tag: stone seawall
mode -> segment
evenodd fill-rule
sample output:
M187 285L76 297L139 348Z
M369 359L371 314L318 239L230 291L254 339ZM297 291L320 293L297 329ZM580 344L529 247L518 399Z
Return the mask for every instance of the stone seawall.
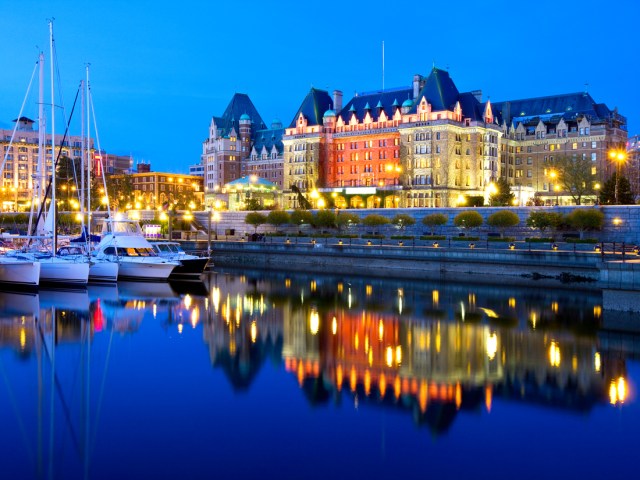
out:
M215 266L250 267L274 269L418 279L423 278L476 282L491 281L502 283L536 285L575 285L581 288L598 289L601 263L599 256L582 252L493 250L489 251L451 248L408 248L388 246L368 246L293 244L267 244L236 242L218 242L213 250L213 258Z

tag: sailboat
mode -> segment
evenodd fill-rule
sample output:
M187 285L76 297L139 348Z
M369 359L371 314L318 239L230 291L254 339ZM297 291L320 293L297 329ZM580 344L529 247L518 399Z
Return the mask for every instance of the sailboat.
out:
M15 257L27 260L40 262L40 284L45 284L67 286L86 286L89 278L89 262L85 257L79 258L73 258L57 257L56 252L56 217L55 213L56 199L56 169L55 112L54 67L53 44L53 22L49 22L50 45L51 101L51 141L52 153L51 198L49 212L46 222L38 221L39 233L40 238L52 238L50 251L30 251L17 253ZM43 109L43 61L40 65L40 118L44 118ZM40 148L38 171L41 182L45 171L44 148ZM42 184L39 182L38 195L38 204L43 208ZM42 131L41 138L44 138L44 128L40 127Z
M91 165L89 141L90 137L90 124L92 101L89 88L89 67L86 66L86 82L83 91L83 105L86 100L86 123L84 119L85 110L83 107L83 129L81 183L80 195L82 223L81 236L71 241L83 246L81 247L63 247L57 252L64 257L79 259L86 255L90 255L89 270L89 282L96 283L112 283L118 280L119 263L117 259L96 256L92 251L91 218ZM87 213L85 218L85 198ZM87 129L85 137L84 132L85 124ZM87 227L83 224L86 217ZM84 191L85 186L87 192L85 197Z

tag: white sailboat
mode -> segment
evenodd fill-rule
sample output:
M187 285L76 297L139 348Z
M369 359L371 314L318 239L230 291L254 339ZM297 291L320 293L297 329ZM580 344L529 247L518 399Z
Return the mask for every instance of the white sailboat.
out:
M56 197L55 193L56 187L56 172L55 109L54 71L53 40L53 22L49 21L50 45L51 101L51 139L52 153L51 198L50 209L48 217L48 231L37 232L46 236L51 236L52 242L50 252L45 253L39 252L30 252L20 253L19 256L26 259L38 261L40 265L40 284L47 284L67 286L87 286L89 274L89 261L85 258L68 258L56 256L56 228L55 213ZM41 148L39 158L39 173L41 177L45 171L44 150ZM40 105L43 105L43 96L41 87L40 92ZM39 203L45 200L41 198ZM41 193L41 187L38 192ZM43 76L41 73L41 81Z

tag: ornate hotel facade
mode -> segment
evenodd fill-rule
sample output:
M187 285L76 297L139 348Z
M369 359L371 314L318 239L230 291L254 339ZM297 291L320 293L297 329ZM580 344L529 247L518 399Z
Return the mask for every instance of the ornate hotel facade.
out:
M202 160L205 167L207 196L217 192L227 183L243 175L253 174L274 182L282 189L282 208L297 208L301 192L308 198L330 196L337 208L416 207L456 206L465 198L476 196L488 197L490 184L503 177L511 186L520 204L534 203L570 202L570 197L559 184L557 160L561 157L588 159L590 163L591 188L603 183L615 170L606 153L612 149L623 149L627 141L626 118L603 104L596 103L587 92L491 103L482 99L482 91L460 92L447 72L434 67L428 76L415 75L411 86L357 94L343 105L342 92L335 90L331 96L327 91L312 88L303 100L291 123L284 130L279 123L268 130L247 95L236 94L222 117L212 119L209 138L204 142ZM271 143L264 142L265 132Z

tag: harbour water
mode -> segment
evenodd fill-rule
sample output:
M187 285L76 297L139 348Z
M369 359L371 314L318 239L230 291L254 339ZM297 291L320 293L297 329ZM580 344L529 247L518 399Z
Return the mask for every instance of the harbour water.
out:
M227 270L212 272L202 284L121 284L72 292L43 290L36 294L0 292L0 477L5 478L416 478L593 478L635 476L636 435L640 428L637 387L640 376L640 336L632 330L637 317L609 319L598 291L407 281Z

